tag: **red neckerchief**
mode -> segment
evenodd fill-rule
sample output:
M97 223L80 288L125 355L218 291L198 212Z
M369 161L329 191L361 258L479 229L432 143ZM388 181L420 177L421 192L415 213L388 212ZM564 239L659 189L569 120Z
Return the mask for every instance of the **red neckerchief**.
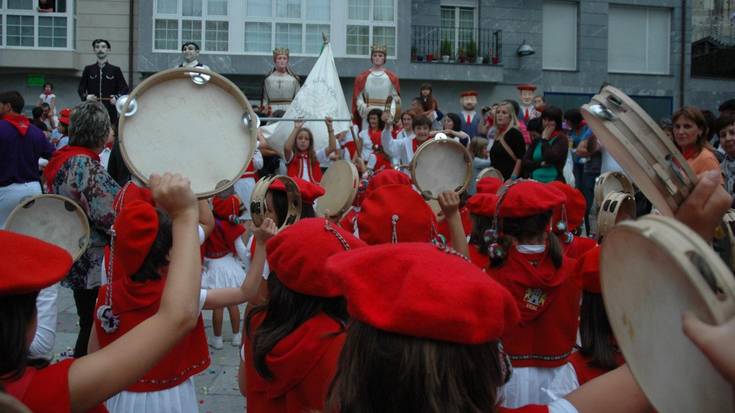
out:
M61 149L54 152L50 160L43 173L49 192L56 176L61 168L69 158L80 155L81 156L86 156L94 160L99 161L100 159L97 153L85 147L71 145L67 145Z
M13 113L6 113L1 119L8 122L16 128L21 136L22 137L26 135L30 125L29 119L22 115L17 114Z
M235 255L237 252L235 246L235 241L245 232L245 228L239 224L234 224L226 220L215 219L215 226L211 234L204 242L204 256L207 258L220 258L225 256L229 253Z
M419 141L415 136L412 142L413 149L414 155L419 147L423 144L431 140L433 138L429 137L423 141Z
M554 130L551 134L549 138L549 141L554 139L555 138L559 135L561 131L559 130Z
M698 147L695 145L691 145L687 147L681 149L682 154L686 160L692 159L699 155L700 151Z
M320 166L318 162L312 163L307 152L297 152L288 166L288 175L303 178L303 165L305 160L308 166L308 176L310 182L318 183L321 179L322 176Z
M382 150L382 149L381 141L382 131L378 129L373 130L373 129L368 130L368 134L372 142L374 151L375 150Z

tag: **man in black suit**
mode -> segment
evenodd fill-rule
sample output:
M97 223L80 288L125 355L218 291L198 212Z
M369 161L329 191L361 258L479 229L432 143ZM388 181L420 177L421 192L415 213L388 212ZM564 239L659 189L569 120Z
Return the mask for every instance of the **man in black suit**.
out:
M97 39L93 41L93 49L97 58L97 63L85 66L78 88L78 94L82 100L96 100L101 101L108 111L112 125L117 126L118 114L115 108L115 104L118 96L128 94L129 90L127 83L120 68L109 63L108 60L108 54L111 49L109 41L102 39Z

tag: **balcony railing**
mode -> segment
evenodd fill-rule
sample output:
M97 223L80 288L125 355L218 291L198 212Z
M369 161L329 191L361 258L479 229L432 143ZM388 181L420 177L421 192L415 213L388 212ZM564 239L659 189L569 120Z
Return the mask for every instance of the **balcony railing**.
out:
M502 31L498 30L463 28L450 28L435 26L413 25L412 30L412 37L411 60L415 62L424 62L428 63L437 62L497 65L502 64L501 58L502 54Z

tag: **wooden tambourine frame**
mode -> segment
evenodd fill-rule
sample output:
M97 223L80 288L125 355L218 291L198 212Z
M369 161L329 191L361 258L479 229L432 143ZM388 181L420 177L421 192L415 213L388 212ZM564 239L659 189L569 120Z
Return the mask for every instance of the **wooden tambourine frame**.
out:
M73 259L77 260L90 245L90 228L87 216L82 208L72 200L63 196L51 194L44 194L26 199L16 206L6 220L4 229L14 232L37 238L55 245L69 252ZM30 210L35 207L44 207L43 213L34 213Z
M712 412L733 412L733 393L730 384L722 378L703 354L682 332L682 313L689 311L706 323L720 325L735 315L735 279L731 272L708 244L686 226L672 218L648 215L635 221L626 221L617 225L606 235L601 254L601 285L607 314L618 344L636 380L656 410L669 413Z
M723 217L723 219L719 227L717 228L715 238L715 247L718 247L722 249L720 252L721 256L728 266L735 272L735 209L730 209Z
M581 111L584 118L604 147L622 167L644 194L663 215L673 216L680 205L692 190L696 182L696 177L684 158L671 140L639 105L621 91L611 86L606 86L599 94L594 96L590 102L582 106Z
M478 181L483 178L490 177L497 178L503 181L505 180L501 172L495 168L491 167L489 167L480 171L477 176L476 181Z
M208 198L232 186L245 171L255 151L257 131L256 122L250 122L257 118L248 100L236 85L223 76L201 67L171 69L160 72L146 79L135 88L122 104L118 130L122 157L132 174L147 186L150 173L176 172L188 177L192 184L192 189L198 198ZM154 154L142 160L140 153ZM192 165L201 165L198 171L192 170ZM169 140L161 142L163 136Z
M464 166L464 172L461 174L457 174L456 182L452 182L452 187L445 187L443 191L450 190L460 194L466 190L470 181L472 173L472 157L465 147L460 143L452 139L439 137L434 138L420 145L411 161L410 166L411 177L414 184L425 199L437 199L442 190L436 188L437 182L430 176L423 176L421 169L423 164L434 159L430 156L436 153L446 153L453 152L458 155L453 160L459 165L460 158ZM447 159L447 162L433 166L434 168L428 170L433 174L444 177L448 170L448 164L452 159ZM461 179L458 175L464 175Z
M635 190L629 178L621 172L613 171L601 174L596 178L594 188L594 203L597 207L601 206L603 201L608 194L612 192L618 192L627 193L634 197L635 193Z
M277 180L281 181L285 185L288 205L286 218L283 223L279 228L279 230L293 224L299 220L301 216L302 202L301 195L297 185L294 180L287 176L283 175L271 176L261 178L256 184L251 194L250 211L252 221L257 226L261 225L265 217L265 213L269 211L266 200L266 196L272 183Z
M352 162L345 160L336 160L332 164L323 175L320 184L325 190L325 195L317 199L315 211L317 216L326 217L327 209L329 212L329 219L335 217L340 218L349 210L356 196L360 182L359 178L359 174L355 166Z
M630 194L622 192L609 192L600 205L597 221L597 239L600 240L619 222L622 213L629 219L636 219L636 209L635 198Z

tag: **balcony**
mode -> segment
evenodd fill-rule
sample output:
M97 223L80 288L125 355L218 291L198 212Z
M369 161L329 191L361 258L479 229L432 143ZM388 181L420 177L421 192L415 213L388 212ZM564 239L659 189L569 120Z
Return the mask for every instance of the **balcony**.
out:
M497 66L502 64L502 31L498 30L479 29L449 28L436 26L413 25L412 32L411 63L441 63L475 65L484 65Z

